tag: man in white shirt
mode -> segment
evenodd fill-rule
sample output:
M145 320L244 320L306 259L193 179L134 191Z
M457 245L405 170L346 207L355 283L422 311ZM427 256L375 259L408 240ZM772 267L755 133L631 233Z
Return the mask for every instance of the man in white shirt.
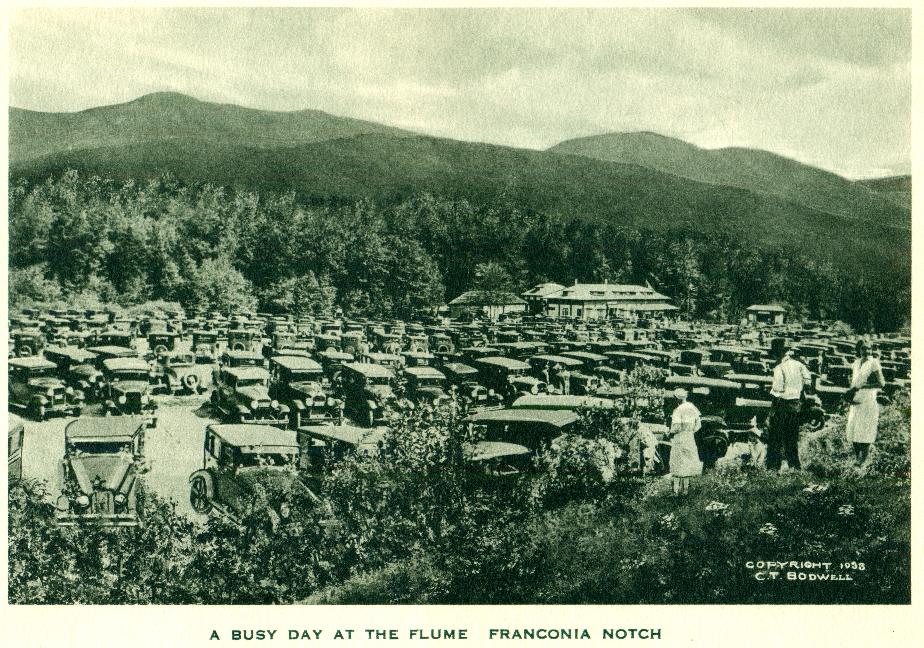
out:
M775 345L782 355L779 364L775 367L771 392L773 403L769 419L768 442L766 464L768 469L780 471L784 455L789 469L801 469L801 464L798 453L798 446L800 426L800 413L805 387L811 385L811 374L805 365L794 357L792 350L786 348L781 345Z

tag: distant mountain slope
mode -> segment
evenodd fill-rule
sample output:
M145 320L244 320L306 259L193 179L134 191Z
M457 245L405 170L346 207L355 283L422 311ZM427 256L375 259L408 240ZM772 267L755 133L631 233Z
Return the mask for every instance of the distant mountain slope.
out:
M179 139L69 151L14 165L11 173L37 179L72 169L117 178L154 176L168 170L181 179L286 190L293 189L309 199L351 199L366 197L387 201L424 191L483 202L503 196L528 209L621 223L645 230L691 229L700 232L713 232L749 239L762 246L782 246L841 262L852 259L904 268L910 251L910 224L901 224L901 210L884 200L873 212L856 212L845 216L818 211L771 196L736 188L707 184L633 165L611 163L583 157L426 137L396 137L379 133L282 148L264 149L227 144L208 139ZM891 253L882 260L882 249Z
M551 152L576 155L610 161L634 164L698 181L737 187L781 198L829 213L847 216L858 213L883 214L883 202L895 202L864 185L854 183L838 175L762 150L742 148L702 149L684 141L648 132L614 133L568 140L550 148ZM896 211L890 216L893 225L909 219L909 214Z
M314 110L275 112L201 101L179 93L162 92L146 95L128 103L99 107L72 113L47 113L13 108L9 109L10 145L10 161L17 163L64 151L136 144L169 139L201 138L216 144L266 148L295 145L370 133L386 133L397 136L411 134L406 131L370 122L336 116Z
M855 182L891 199L901 206L911 209L912 199L912 183L910 174L889 177L856 181Z

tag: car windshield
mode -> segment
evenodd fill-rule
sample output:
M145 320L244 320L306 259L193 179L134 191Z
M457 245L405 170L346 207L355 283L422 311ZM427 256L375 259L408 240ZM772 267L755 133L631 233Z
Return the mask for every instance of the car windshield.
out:
M422 377L417 380L419 386L434 386L438 387L442 386L442 379L438 377Z
M123 370L121 371L116 371L112 373L112 379L120 381L148 381L149 377L147 371L133 370Z
M237 387L258 386L266 386L266 380L262 378L239 378L235 383Z
M317 381L322 380L323 372L319 370L314 371L305 370L303 371L291 372L291 381Z
M368 380L369 384L377 386L390 386L390 380L386 377L370 377Z
M122 452L130 453L131 449L128 444L115 442L71 442L70 447L71 453L92 454L116 454Z
M34 368L29 370L29 377L32 378L49 377L54 375L54 368Z
M245 468L250 467L284 466L292 464L293 456L274 453L241 453L238 458L238 465Z

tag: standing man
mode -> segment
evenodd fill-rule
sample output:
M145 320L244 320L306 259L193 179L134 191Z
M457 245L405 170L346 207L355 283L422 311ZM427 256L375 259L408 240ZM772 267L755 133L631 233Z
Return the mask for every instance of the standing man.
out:
M766 464L768 469L779 471L784 455L789 469L801 469L798 452L799 430L800 429L799 416L805 387L811 385L811 375L805 365L795 358L793 352L786 347L786 341L781 338L776 338L771 341L771 349L780 361L774 370L771 394L773 399L769 423L767 455Z

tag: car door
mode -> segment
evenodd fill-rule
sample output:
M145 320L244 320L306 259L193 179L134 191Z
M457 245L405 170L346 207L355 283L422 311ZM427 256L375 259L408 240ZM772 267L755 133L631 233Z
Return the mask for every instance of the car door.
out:
M28 384L28 371L20 368L10 368L9 375L9 393L12 404L25 405L29 405L31 396Z

